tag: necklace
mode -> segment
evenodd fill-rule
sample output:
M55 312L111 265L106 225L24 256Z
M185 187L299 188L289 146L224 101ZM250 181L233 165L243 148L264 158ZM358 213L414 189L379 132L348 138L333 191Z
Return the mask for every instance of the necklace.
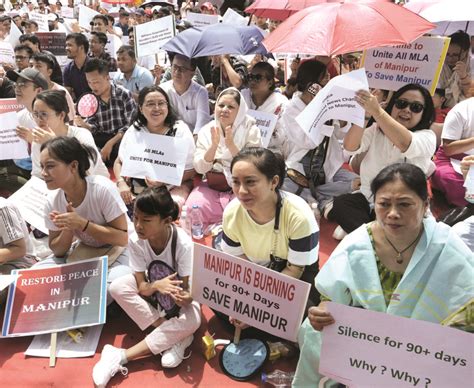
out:
M415 240L410 243L407 247L401 250L398 250L390 240L388 239L384 229L383 231L385 238L390 245L397 253L396 261L398 264L402 264L404 260L402 256L402 254L414 245L419 239L423 231L423 227L421 229Z

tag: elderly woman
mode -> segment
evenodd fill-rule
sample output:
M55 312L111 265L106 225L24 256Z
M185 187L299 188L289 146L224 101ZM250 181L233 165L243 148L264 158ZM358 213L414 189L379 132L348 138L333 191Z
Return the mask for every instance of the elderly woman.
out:
M186 202L189 209L194 205L199 206L203 215L203 220L205 225L216 223L222 220L223 209L232 198L230 165L233 157L243 148L249 146L261 146L260 130L255 124L255 120L246 114L248 109L245 101L238 90L234 88L228 88L221 92L216 102L215 111L215 119L201 129L198 135L194 157L194 166L196 171L201 174L206 174L206 180L200 183L191 193Z
M337 222L346 233L352 232L362 224L373 220L372 206L373 200L370 188L370 182L384 167L397 162L405 162L414 164L421 168L427 177L434 172L434 164L431 160L436 148L436 134L429 129L434 119L434 108L431 96L424 87L414 84L407 84L394 93L385 110L381 106L376 97L368 91L362 90L357 92L355 99L374 119L375 123L366 129L353 124L344 138L344 148L350 154L354 155L367 152L360 165L361 188L360 192L342 195L335 198L332 209L327 213L328 219Z
M182 139L182 144L188 146L188 151L183 178L180 186L167 185L174 201L181 207L184 203L190 192L192 187L192 179L195 174L193 167L193 156L195 148L193 137L188 127L184 122L177 120L171 109L169 97L163 89L158 86L150 86L142 89L138 96L138 105L139 107L132 125L125 133L120 145L118 156L114 164L114 173L116 177L120 177L116 182L123 200L127 205L131 205L135 196L140 193L148 186L159 186L165 184L148 178L144 180L135 178L126 177L122 177L122 166L127 153L134 149L141 134L155 134L157 144L159 144L161 136L169 136Z
M319 385L324 376L318 375L321 340L320 332L324 327L336 323L325 307L326 300L399 316L443 324L455 321L451 317L460 316L467 326L472 325L472 316L466 313L467 307L474 299L474 264L472 252L447 225L435 221L428 213L428 193L425 174L420 168L408 163L397 163L384 168L371 182L371 190L374 196L376 221L361 226L347 237L335 250L316 278L316 286L321 294L321 304L317 307L311 307L299 333L299 341L301 352L293 385L297 387L338 386L334 381ZM419 287L419 280L423 278L423 287Z

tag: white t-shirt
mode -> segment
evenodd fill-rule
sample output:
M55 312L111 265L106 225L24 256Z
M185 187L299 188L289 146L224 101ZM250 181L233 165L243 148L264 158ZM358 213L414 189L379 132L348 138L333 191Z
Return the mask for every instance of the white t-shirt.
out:
M161 260L173 268L172 249L171 251L172 241L172 237L171 235L164 250L158 255L155 253L147 240L140 239L136 233L133 233L129 240L129 254L130 260L129 264L133 271L138 272L145 272L152 261L157 260ZM177 233L176 252L175 256L177 268L176 269L180 277L190 276L192 271L193 249L193 244L191 239L181 227L176 227Z
M5 248L8 244L21 239L25 239L26 251L26 256L35 257L35 252L34 247L30 238L26 224L16 206L9 202L4 197L0 197L0 248Z
M184 121L189 127L194 134L197 134L201 128L211 120L208 94L207 90L202 86L192 80L190 86L183 94L179 95L174 88L173 81L171 80L160 84L160 86L167 94L171 102L171 104L179 119Z
M113 182L102 176L86 176L87 189L85 197L83 201L75 210L77 214L93 223L100 225L105 225L127 212L126 206ZM45 215L46 227L53 232L59 230L49 218L49 214L54 210L64 214L67 210L67 202L65 194L63 190L59 190L49 194L45 210ZM94 247L102 247L104 244L96 240L88 234L76 229L73 234L81 241L87 245Z
M73 137L77 139L81 144L87 145L93 148L96 152L97 158L96 162L87 172L91 175L100 175L109 178L109 173L107 168L104 163L95 143L93 138L91 132L84 128L72 126L69 125L68 128L67 137ZM33 142L31 148L31 156L33 168L32 169L32 175L42 179L41 173L40 158L40 154L41 144Z
M441 138L449 140L455 140L466 139L474 137L474 96L458 103L451 109L447 115L444 123ZM470 151L465 153L474 154L474 148Z
M18 112L18 119L19 125L31 129L35 128L37 125L31 113L25 108L24 108Z

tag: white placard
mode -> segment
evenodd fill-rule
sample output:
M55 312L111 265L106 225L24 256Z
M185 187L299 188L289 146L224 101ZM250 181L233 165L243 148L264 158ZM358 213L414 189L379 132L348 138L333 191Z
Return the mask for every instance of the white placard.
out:
M247 114L251 116L256 119L256 124L259 128L261 132L261 137L262 147L267 148L271 139L274 130L279 116L273 114L259 111L255 110L248 110Z
M174 17L171 15L153 21L135 26L135 48L137 57L142 57L155 54L159 52L162 46L175 36L175 26Z
M368 90L368 84L366 75L364 69L359 69L336 77L330 80L326 86L322 89L296 118L298 123L309 135L315 144L319 144L325 136L331 136L332 133L322 133L321 129L326 121L332 119L337 119L346 121L364 127L364 109L354 101L355 92L361 89Z
M35 21L38 25L38 31L43 32L47 32L49 31L48 20L48 15L35 12L29 12L29 20Z
M90 8L85 6L81 3L79 6L79 19L78 17L79 26L83 28L88 31L90 31L91 27L90 23L95 15L100 15L100 13Z
M12 45L7 41L0 41L0 64L3 63L13 64L15 63L14 56L14 51Z
M67 18L72 19L74 18L74 9L70 7L64 6L62 6L61 9L61 15L63 18Z
M122 163L122 168L121 175L126 177L143 178L147 177L157 181L178 186L181 184L190 143L183 138L160 135L140 132L132 134L133 138L129 140L133 147L127 147Z
M16 131L16 127L19 125L18 120L18 116L16 112L8 112L0 115L0 121L1 125L0 132L0 160L20 159L29 157L28 149L28 145L26 141L18 137Z
M365 51L361 61L361 67L365 67L370 87L388 90L397 90L404 85L410 83L420 84L429 90L433 96L436 88L449 44L450 38L444 37L424 36L409 44L392 47L385 47L373 49Z
M330 302L328 308L336 323L326 326L322 332L322 345L319 370L321 374L328 376L352 387L420 387L427 388L465 387L472 386L473 381L474 345L474 336L467 332L424 321L406 318L359 308L350 307Z
M28 182L7 199L8 201L14 204L18 209L24 220L44 233L49 235L49 231L45 223L45 217L48 217L45 213L45 208L47 201L48 194L53 191L48 190L45 182L38 177L32 176Z
M17 279L17 275L13 275L9 274L10 275L0 275L0 291L4 290L6 288Z
M95 326L87 327L80 329L82 332L80 342L75 342L71 336L73 333L77 333L78 330L72 330L70 336L67 331L58 333L56 349L56 357L61 358L77 358L94 356L96 351L103 325L97 325ZM30 345L24 354L27 356L41 357L50 358L51 334L43 334L34 336L34 337Z
M248 19L242 16L231 8L228 8L222 18L222 23L234 25L239 26L247 26L248 24Z
M219 22L219 16L217 15L200 14L192 12L189 12L186 17L187 20L195 27L204 27L210 25L215 24Z
M8 37L8 43L9 41L13 48L14 47L19 44L19 39L22 34L23 34L20 30L16 25L15 23L11 23L10 32L9 36Z
M116 35L111 34L107 34L107 38L108 40L104 50L108 53L114 58L117 58L117 51L122 45L123 44L121 39Z

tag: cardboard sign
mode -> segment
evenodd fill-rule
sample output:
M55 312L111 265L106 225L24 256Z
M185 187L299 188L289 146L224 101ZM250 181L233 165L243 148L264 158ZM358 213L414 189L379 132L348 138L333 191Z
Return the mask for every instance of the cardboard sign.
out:
M79 17L78 22L80 27L84 28L85 30L90 31L91 27L90 23L95 15L100 15L100 13L80 3L79 8Z
M106 311L106 302L107 256L103 257L51 267L35 269L15 270L11 273L18 276L17 280L10 286L2 331L2 337L22 336L48 333L96 325L105 323Z
M219 16L217 15L212 15L204 14L189 12L186 17L187 20L195 27L204 27L210 25L215 24L219 22Z
M41 46L42 50L50 51L53 55L58 56L66 55L66 33L58 32L39 32L35 34L40 41Z
M244 259L238 258L199 244L194 244L193 267L191 285L193 299L212 308L268 333L296 342L297 335L305 310L310 288L310 284L287 276Z
M146 133L133 133L133 139L129 142L134 146L126 148L122 162L122 176L138 178L143 178L147 177L161 182L178 186L181 185L190 143L183 138Z
M420 84L430 91L432 96L435 91L449 45L450 39L446 37L424 36L409 44L399 46L378 48L365 51L361 61L361 67L365 67L367 75L368 81L370 87L395 91L406 84L411 83Z
M16 128L19 124L16 112L9 112L0 115L1 128L0 131L0 160L20 159L29 157L27 142L19 137L16 132Z
M41 32L48 32L49 30L48 20L48 16L49 15L36 12L29 12L29 20L35 21L38 25L38 31Z
M3 63L14 64L15 62L14 55L14 51L12 45L7 41L0 41L0 64Z
M45 222L45 207L47 203L48 194L54 192L47 189L46 183L38 177L33 176L23 186L8 198L8 201L14 204L18 209L24 220L37 229L46 234L50 234Z
M7 99L0 99L0 114L6 113L9 112L16 112L24 108L24 106L18 103L16 99L17 98L9 98Z
M261 132L261 137L262 147L267 148L271 139L274 130L279 116L269 113L267 113L255 110L248 110L247 114L251 116L256 119L256 124L259 128Z
M134 27L135 33L135 48L137 57L142 57L160 52L160 48L176 35L175 28L175 22L174 17L171 15L150 22L138 25Z
M322 332L322 345L319 372L351 387L423 387L436 388L472 386L472 373L474 362L474 337L470 333L428 322L400 317L378 312L331 303L327 306L336 323L325 327Z
M337 119L346 121L364 127L364 110L360 105L355 102L355 91L362 89L368 90L367 80L364 69L360 69L336 77L330 80L326 86L320 90L310 103L306 107L295 119L298 123L309 135L315 144L320 144L325 136L331 136L332 132L330 133L324 132L324 123L331 119Z

